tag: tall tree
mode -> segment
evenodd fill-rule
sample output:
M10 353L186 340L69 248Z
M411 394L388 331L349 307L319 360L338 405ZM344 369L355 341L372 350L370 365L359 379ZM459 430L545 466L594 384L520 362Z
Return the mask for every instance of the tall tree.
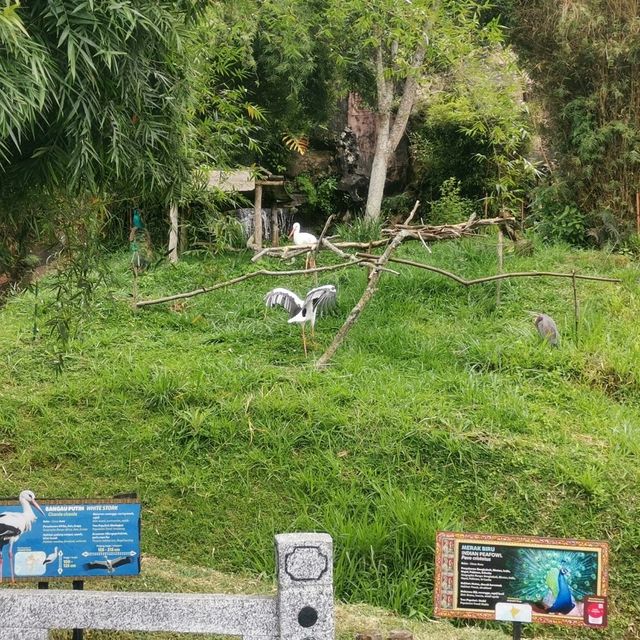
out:
M347 71L347 81L350 86L363 92L375 108L377 119L377 137L365 213L366 218L372 220L379 218L389 162L405 132L422 81L428 74L452 58L460 56L477 37L481 30L478 11L485 3L472 0L330 0L326 33L332 42L336 58ZM368 83L375 86L375 94L362 87ZM492 28L491 32L494 37L498 32Z
M509 31L533 80L533 97L542 107L539 122L547 143L546 152L552 173L551 196L541 209L541 214L556 220L568 206L576 211L576 215L598 240L611 240L633 228L636 216L636 195L640 190L640 27L637 0L561 0L503 0L506 15L512 19Z

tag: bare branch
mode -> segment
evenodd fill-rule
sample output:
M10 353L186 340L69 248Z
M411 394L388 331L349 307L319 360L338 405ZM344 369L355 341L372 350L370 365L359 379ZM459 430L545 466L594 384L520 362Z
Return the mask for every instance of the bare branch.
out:
M572 273L548 272L517 272L505 273L474 279L468 280L458 275L440 268L414 261L403 259L390 257L387 261L391 262L420 268L440 274L449 278L464 286L472 286L478 284L512 278L525 277L548 277L571 278L594 281L617 283L622 283L621 279L598 276L580 275ZM365 253L357 253L356 255L361 258L371 260L377 256Z
M223 288L260 276L270 276L274 277L302 275L311 275L315 273L332 271L353 266L365 262L365 259L358 259L357 261L342 263L341 264L302 270L278 271L260 270L226 281L218 283L210 287L203 287L189 292L177 294L153 300L145 300L137 302L135 306L138 308L144 307L180 299L189 298Z
M310 253L310 261L314 265L316 256L320 248L323 243L323 239L334 216L335 215L331 214L326 221L321 233L316 244Z
M316 368L320 369L325 368L335 353L341 345L363 310L376 292L378 283L383 271L393 252L404 240L408 232L402 229L393 239L380 257L372 256L370 257L375 260L375 268L370 272L368 284L359 301L353 308L332 342L325 352L316 363ZM417 200L405 223L408 224L416 213L420 203Z

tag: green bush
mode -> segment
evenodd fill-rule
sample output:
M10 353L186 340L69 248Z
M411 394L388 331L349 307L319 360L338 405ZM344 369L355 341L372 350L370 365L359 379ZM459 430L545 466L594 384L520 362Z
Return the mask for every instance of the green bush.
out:
M533 217L533 227L545 242L564 242L575 245L581 245L585 243L587 227L587 221L585 215L571 199L569 191L564 183L554 183L548 186L540 187L534 191L532 203Z
M472 201L462 196L461 191L462 187L460 182L456 177L451 177L443 182L440 188L440 199L430 202L431 210L428 221L432 224L453 224L465 221L474 213L474 206Z
M342 241L365 242L380 240L383 223L381 220L368 220L364 218L357 218L349 223L343 223L336 226L336 233Z
M303 174L296 178L295 186L304 194L309 206L317 213L327 216L335 212L339 206L338 199L340 195L338 191L338 181L336 177L331 176L314 180L309 175Z

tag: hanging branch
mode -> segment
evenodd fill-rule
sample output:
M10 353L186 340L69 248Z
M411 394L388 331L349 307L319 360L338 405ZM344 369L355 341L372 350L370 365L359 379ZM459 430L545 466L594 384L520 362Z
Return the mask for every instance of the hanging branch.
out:
M354 306L349 315L334 338L331 344L319 359L316 364L316 368L320 369L325 368L337 350L340 346L366 306L376 292L378 283L385 266L390 259L392 253L405 239L409 232L403 228L396 235L380 257L374 256L368 256L376 260L375 267L369 274L369 281L366 288L357 304ZM404 224L408 224L414 216L420 203L417 200L413 209Z
M189 298L233 285L246 280L261 276L271 276L275 277L284 276L308 275L320 272L324 272L333 271L366 262L366 259L359 259L355 262L348 262L330 266L320 267L314 269L282 271L278 271L260 270L234 278L230 280L218 283L209 287L203 287L189 292L172 295L157 299L138 301L135 306L138 308L144 307L180 299Z
M572 273L546 272L512 272L468 280L458 275L440 268L422 263L409 260L391 257L387 260L391 262L415 267L438 273L451 279L464 286L471 286L482 283L512 278L519 277L556 277L615 283L622 283L621 279L596 276L581 275ZM363 253L357 253L356 255L361 258L370 260L376 257L375 255Z

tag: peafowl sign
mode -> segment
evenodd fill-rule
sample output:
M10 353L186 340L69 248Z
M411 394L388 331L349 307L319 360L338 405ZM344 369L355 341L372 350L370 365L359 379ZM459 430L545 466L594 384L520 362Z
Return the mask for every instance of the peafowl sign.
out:
M437 616L488 619L494 619L496 604L504 602L531 604L533 622L567 625L595 625L587 608L594 599L606 603L608 575L608 546L607 542L516 536L439 532L437 536L436 557L435 612Z
M130 499L74 501L68 500L45 500L37 501L32 491L26 490L21 492L17 500L0 501L0 584L4 581L29 580L48 581L57 579L131 576L140 574L140 502Z

